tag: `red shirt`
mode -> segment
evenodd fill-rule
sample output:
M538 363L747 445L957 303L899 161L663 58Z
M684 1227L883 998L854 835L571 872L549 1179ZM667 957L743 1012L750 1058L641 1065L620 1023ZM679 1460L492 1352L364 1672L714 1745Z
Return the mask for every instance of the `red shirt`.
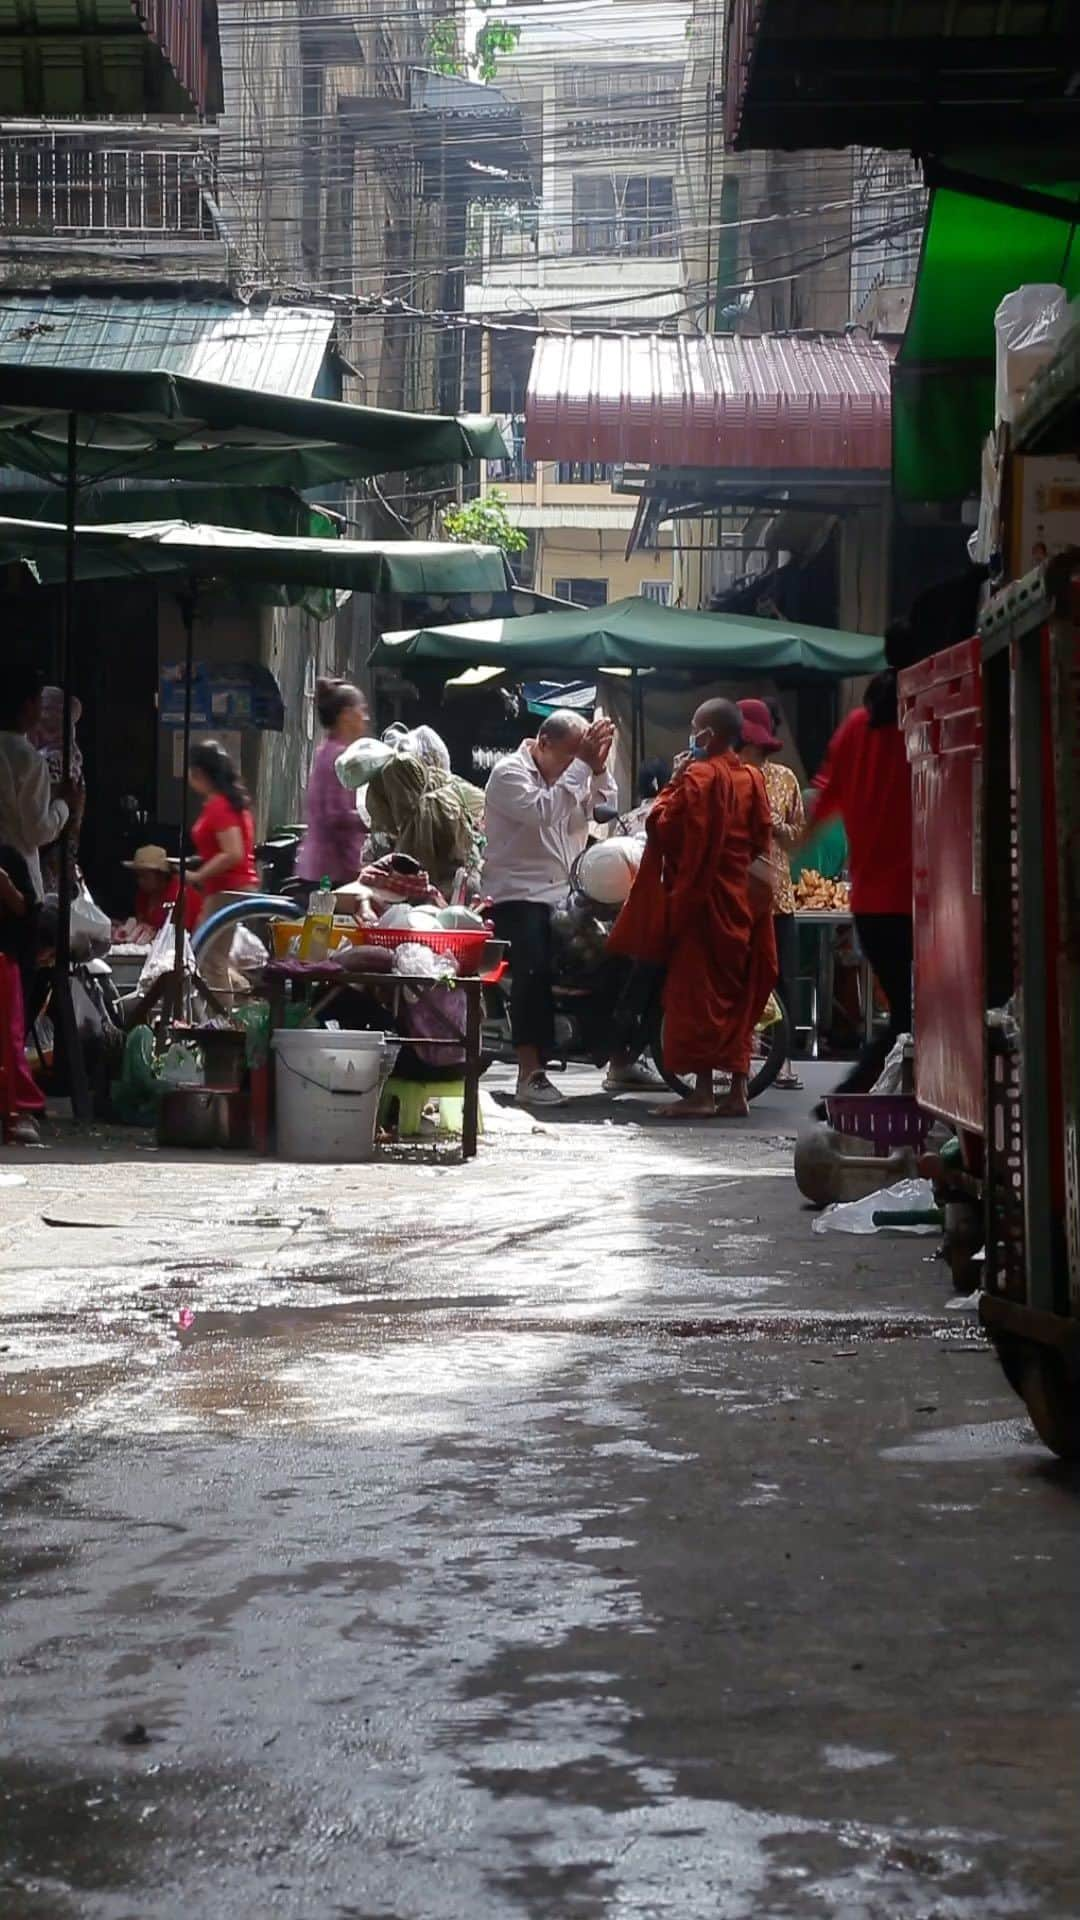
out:
M873 728L866 708L853 709L833 736L824 763L813 783L821 793L813 813L816 821L840 814L848 837L852 904L854 913L911 914L913 893L911 780L904 739L896 724Z
M250 810L237 810L222 794L213 794L206 802L192 828L192 839L201 862L209 861L221 852L220 837L231 828L239 828L243 837L243 858L237 865L212 877L209 888L210 893L257 890L259 878L254 859L254 822Z
M158 932L164 926L167 912L175 905L179 894L179 875L173 875L163 894L152 898L146 895L141 888L137 890L134 909L134 919ZM189 931L193 930L198 920L202 906L202 898L197 889L189 885L185 889L185 923Z

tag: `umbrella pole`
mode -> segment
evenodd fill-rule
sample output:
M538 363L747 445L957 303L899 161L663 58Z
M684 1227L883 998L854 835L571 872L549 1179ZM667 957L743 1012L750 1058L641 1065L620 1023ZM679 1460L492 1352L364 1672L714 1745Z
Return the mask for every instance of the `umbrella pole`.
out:
M174 1019L181 1019L184 1009L185 985L186 890L189 793L187 770L190 747L194 643L195 591L193 583L189 583L188 588L178 597L185 630L185 669L182 750L179 857L179 889L174 914Z
M641 752L643 748L643 719L639 676L637 668L631 668L631 675L631 808L636 804Z
M59 838L58 916L53 985L53 1031L62 1057L74 1118L82 1123L91 1119L93 1104L72 1001L70 967L71 954L70 923L74 876L70 815ZM77 413L68 415L67 452L65 483L66 515L65 568L61 639L61 678L63 694L62 774L65 782L71 779L71 746L73 703L73 638L78 468Z

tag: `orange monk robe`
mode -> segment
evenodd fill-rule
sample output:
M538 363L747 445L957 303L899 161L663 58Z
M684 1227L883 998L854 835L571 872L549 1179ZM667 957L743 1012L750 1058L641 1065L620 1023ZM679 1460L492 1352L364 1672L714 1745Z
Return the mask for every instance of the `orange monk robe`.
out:
M754 1032L779 978L773 907L774 897L771 887L750 875L749 897L753 921L749 945L743 1000L743 1018L735 1045L723 1065L732 1073L749 1074ZM752 860L769 852L772 837L771 810L762 772L758 767L740 763L736 780L743 790L744 803L749 811L751 826Z
M655 802L647 820L647 850L630 895L611 933L608 950L666 967L663 994L665 1067L681 1075L729 1067L741 1048L746 1021L749 957L754 918L748 881L749 862L770 843L771 824L762 781L759 792L740 777L745 770L733 752L686 764Z

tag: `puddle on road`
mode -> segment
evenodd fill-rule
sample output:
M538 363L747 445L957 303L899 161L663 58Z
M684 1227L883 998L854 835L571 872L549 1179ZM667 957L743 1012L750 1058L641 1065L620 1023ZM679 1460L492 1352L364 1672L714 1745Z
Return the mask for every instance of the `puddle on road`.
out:
M982 1463L995 1459L1036 1458L1044 1462L1047 1456L1026 1418L1018 1418L929 1430L902 1444L882 1449L881 1457L886 1460L926 1464L947 1463L951 1464Z

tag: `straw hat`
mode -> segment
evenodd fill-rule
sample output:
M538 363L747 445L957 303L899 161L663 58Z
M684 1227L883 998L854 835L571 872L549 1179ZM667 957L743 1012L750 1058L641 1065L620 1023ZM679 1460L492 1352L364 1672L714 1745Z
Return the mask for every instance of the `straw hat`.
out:
M122 862L124 867L135 872L151 871L169 875L172 870L168 854L163 846L152 844L148 844L136 849L133 859Z

